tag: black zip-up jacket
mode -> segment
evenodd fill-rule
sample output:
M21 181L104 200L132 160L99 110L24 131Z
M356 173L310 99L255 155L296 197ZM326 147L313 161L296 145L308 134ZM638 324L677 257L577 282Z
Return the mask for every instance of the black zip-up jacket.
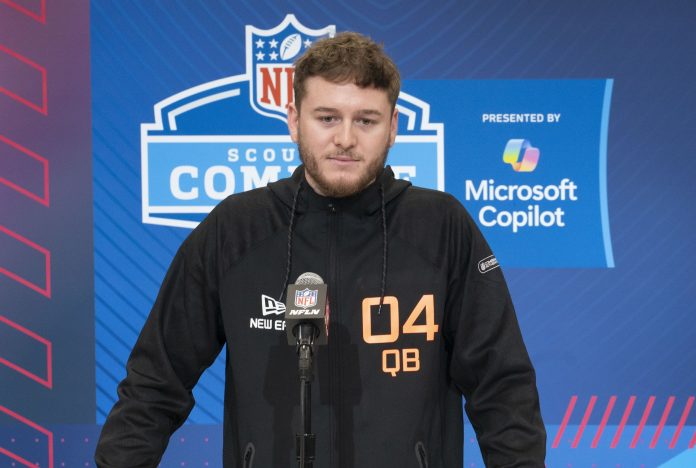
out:
M456 468L463 464L462 394L466 400L466 410L474 426L485 463L490 467L544 467L545 432L540 413L534 371L527 355L503 275L477 227L460 203L449 194L414 187L395 178L388 167L377 181L355 196L339 199L322 198L307 185L301 165L291 178L227 198L189 235L174 258L149 317L129 358L126 377L118 387L118 400L104 425L95 458L99 467L156 467L173 432L184 422L194 403L191 388L227 343L223 463L226 468L280 468L296 466L294 438L299 426L299 383L295 348L288 345L282 315L262 315L262 295L278 298L285 285L290 218L296 201L292 232L290 282L303 272L317 272L327 282L331 313L328 345L316 348L311 427L317 435L315 468ZM385 302L380 314L377 309L382 292ZM388 235L383 239L383 213ZM387 262L383 262L386 240Z

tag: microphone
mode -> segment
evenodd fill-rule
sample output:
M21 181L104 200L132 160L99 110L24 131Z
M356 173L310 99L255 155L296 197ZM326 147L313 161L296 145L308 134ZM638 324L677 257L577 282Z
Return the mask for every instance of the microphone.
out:
M293 345L307 344L311 346L315 344L322 345L328 342L329 310L327 292L327 286L319 275L307 271L298 277L295 284L290 284L287 291L285 317L288 344Z
M302 416L302 423L299 432L295 436L296 457L301 468L312 467L315 457L316 434L311 432L311 384L314 378L312 358L314 353L314 344L326 344L328 339L328 330L329 312L327 292L327 286L319 275L309 272L301 274L297 279L295 284L288 285L286 301L285 319L288 344L295 345L298 358L298 372L300 383L300 412Z

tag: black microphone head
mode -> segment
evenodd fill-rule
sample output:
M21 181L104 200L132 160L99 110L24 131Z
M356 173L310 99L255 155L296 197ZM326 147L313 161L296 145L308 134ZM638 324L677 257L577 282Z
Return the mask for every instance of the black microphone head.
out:
M288 339L288 344L295 344L297 340L297 326L301 324L311 324L316 332L314 344L327 344L329 313L328 307L327 286L317 273L307 272L300 275L294 284L288 285L286 300L285 320Z

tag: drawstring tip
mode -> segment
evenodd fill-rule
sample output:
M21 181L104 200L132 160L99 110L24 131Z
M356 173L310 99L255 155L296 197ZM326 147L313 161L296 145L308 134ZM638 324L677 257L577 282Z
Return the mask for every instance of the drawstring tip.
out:
M380 296L380 301L378 305L378 315L381 315L381 311L384 304L384 295L382 294L381 298Z

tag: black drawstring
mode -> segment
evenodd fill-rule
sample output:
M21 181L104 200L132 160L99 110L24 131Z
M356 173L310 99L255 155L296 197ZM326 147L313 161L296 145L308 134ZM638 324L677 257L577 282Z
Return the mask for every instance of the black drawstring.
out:
M285 277L278 301L283 302L283 296L288 285L291 271L292 245L292 237L297 204L300 192L303 186L302 181L300 181L294 194L288 230L287 247L287 257Z
M379 191L380 191L381 207L381 215L383 239L382 273L381 282L380 300L378 312L380 316L383 304L386 286L387 260L387 249L388 245L387 238L387 234L386 213L384 192L382 183L380 184Z

